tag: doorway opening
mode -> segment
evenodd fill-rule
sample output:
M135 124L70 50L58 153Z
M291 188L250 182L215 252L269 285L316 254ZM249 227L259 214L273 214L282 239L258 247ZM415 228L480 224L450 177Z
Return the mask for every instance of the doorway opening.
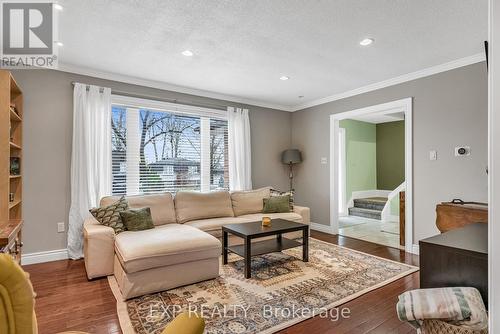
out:
M413 248L412 205L412 144L411 140L412 126L411 118L412 98L400 100L332 115L330 121L330 159L331 163L330 178L330 193L331 229L333 233L402 249L411 252Z

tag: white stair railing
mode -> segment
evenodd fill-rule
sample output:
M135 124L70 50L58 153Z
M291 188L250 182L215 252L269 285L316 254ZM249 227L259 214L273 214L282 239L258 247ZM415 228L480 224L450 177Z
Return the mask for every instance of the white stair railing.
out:
M382 211L381 216L381 220L383 221L387 221L390 219L391 215L391 201L395 198L393 197L399 196L400 192L405 190L405 188L406 182L404 182L401 184L395 189L389 193L387 202L386 203Z

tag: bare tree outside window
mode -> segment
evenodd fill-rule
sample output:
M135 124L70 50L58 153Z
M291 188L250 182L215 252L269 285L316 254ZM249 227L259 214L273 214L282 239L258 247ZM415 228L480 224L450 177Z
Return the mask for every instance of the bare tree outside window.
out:
M175 192L179 190L201 190L200 164L201 158L200 118L196 117L150 110L140 110L139 115L139 162L139 189L142 193L165 192ZM113 106L112 114L113 194L125 194L127 189L127 141L126 108ZM227 120L210 119L210 189L228 189L227 154Z

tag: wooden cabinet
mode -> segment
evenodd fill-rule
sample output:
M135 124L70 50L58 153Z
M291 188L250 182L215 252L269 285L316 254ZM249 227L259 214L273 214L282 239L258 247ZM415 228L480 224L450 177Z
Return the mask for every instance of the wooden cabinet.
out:
M420 288L426 288L453 287L474 287L478 289L486 306L488 302L488 228L487 224L476 223L474 224L469 224L464 227L452 230L433 237L424 239L419 241L420 257Z
M23 177L22 173L23 163L22 154L23 144L22 140L23 106L23 96L22 92L9 71L0 70L0 252L11 253L19 262L21 258L22 238L22 183Z

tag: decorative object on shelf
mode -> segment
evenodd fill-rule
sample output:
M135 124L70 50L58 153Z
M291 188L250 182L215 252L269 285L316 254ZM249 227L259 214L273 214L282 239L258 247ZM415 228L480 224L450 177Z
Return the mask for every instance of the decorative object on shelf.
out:
M9 202L14 202L14 193L10 192L12 193L9 193Z
M262 220L262 226L267 227L271 226L271 218L269 217L263 217Z
M289 149L282 152L282 163L285 164L289 165L289 173L290 187L290 191L293 191L293 164L297 164L302 162L302 156L301 152L297 149Z
M10 175L11 175L15 176L20 175L21 168L20 167L20 158L18 157L10 157Z

